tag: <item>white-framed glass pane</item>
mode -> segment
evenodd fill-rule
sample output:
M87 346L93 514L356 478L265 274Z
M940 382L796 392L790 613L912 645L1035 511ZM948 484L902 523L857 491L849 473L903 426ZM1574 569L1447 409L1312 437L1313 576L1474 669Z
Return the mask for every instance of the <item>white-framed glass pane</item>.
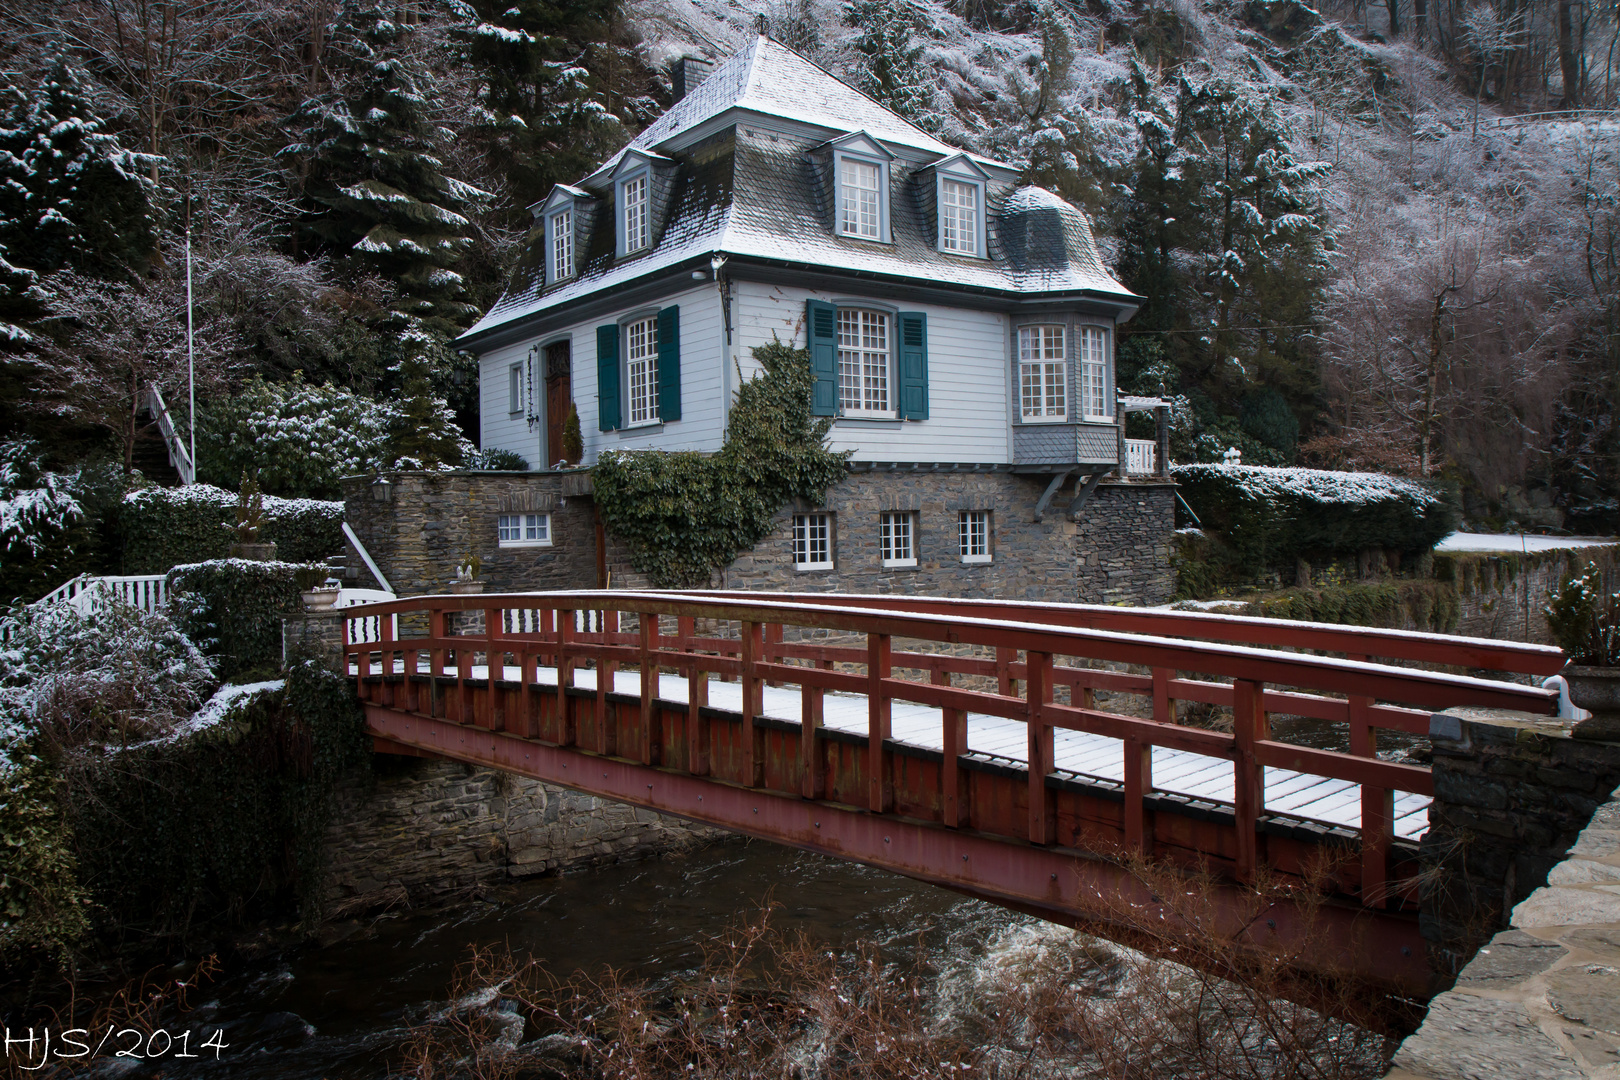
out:
M509 414L518 414L522 409L522 369L520 364L509 365L509 405L508 410Z
M840 230L843 234L872 239L881 239L881 196L880 191L882 167L877 164L842 158L840 172Z
M503 515L498 517L498 541L504 543L521 540L521 518L517 515Z
M626 328L626 348L629 395L629 424L657 421L657 318L649 318L629 324Z
M978 187L973 184L946 180L941 183L941 249L951 252L976 255L978 251Z
M1019 330L1019 390L1021 414L1024 420L1060 420L1066 418L1066 376L1065 329L1062 325L1023 326Z
M1083 415L1088 419L1112 421L1114 418L1106 400L1107 336L1105 329L1097 327L1081 327L1079 339L1079 373Z
M914 565L916 561L914 526L915 519L913 514L906 512L884 512L880 520L880 549L882 562L886 566Z
M647 177L641 176L623 183L621 190L621 198L623 206L624 240L624 252L631 252L646 246L648 242L647 192Z
M549 530L550 523L549 514L533 514L525 516L525 524L524 539L533 542L550 542Z
M564 211L551 217L551 226L552 254L553 258L552 271L553 281L573 276L573 252L572 219L571 211Z
M795 568L830 567L832 563L830 536L830 514L800 514L793 517L793 553Z
M859 309L838 309L838 355L840 408L845 414L862 413L888 413L890 409L889 392L891 361L888 313Z
M988 562L990 558L988 542L989 526L989 511L964 511L959 514L959 546L960 556L963 562Z

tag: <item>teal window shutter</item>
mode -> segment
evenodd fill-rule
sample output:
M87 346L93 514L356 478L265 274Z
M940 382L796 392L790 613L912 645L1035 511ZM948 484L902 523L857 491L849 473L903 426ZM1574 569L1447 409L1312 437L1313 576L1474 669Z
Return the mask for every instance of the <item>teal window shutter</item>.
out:
M659 310L657 318L658 362L657 378L658 386L658 416L660 421L669 422L681 420L681 390L679 312L678 305Z
M597 327L597 350L599 425L601 431L617 430L621 425L621 403L619 349L619 328L616 323Z
M838 403L837 382L837 312L835 305L811 299L807 301L806 321L812 372L815 380L813 390L812 413L818 416L836 416Z
M926 314L921 312L900 312L898 316L900 343L899 381L900 387L900 418L908 420L925 420L929 417L928 396L927 346Z

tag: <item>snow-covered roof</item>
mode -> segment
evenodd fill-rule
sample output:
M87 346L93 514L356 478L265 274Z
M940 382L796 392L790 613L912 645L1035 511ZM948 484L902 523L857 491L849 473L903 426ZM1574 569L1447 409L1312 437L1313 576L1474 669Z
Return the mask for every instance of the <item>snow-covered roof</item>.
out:
M740 109L841 132L866 131L873 139L945 156L958 152L785 46L765 36L754 38L591 175L596 178L610 173L629 149L651 150L731 109Z
M1461 553L1474 552L1507 553L1538 552L1604 546L1620 546L1620 537L1562 537L1520 534L1481 534L1453 532L1436 544L1434 550L1443 553Z

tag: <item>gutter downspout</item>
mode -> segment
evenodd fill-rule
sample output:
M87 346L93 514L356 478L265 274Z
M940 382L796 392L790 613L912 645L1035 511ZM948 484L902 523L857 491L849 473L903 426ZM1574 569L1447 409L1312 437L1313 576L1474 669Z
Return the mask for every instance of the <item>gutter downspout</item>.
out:
M733 370L735 365L732 347L733 337L731 318L731 293L729 281L723 273L728 258L717 251L711 258L711 272L716 283L722 336L721 361L723 369L722 378L722 439L728 426L735 388L733 384Z

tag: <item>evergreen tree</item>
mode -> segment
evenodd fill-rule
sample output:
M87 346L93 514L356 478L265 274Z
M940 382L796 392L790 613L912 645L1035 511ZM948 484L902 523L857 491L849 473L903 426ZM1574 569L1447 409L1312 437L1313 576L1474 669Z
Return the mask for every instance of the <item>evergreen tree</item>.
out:
M406 331L401 341L404 357L398 370L401 386L395 416L389 430L388 455L394 462L394 468L433 470L445 467L460 467L467 459L473 448L457 426L455 416L448 404L433 393L432 378L434 369L433 354L443 349L443 342L419 326Z
M151 183L146 174L157 159L125 149L92 106L81 74L60 51L56 54L40 84L29 93L9 84L0 90L0 251L10 263L49 274L64 268L107 280L123 280L146 269L155 247Z
M574 4L546 0L474 0L477 19L463 34L467 58L476 66L483 83L474 130L489 149L496 165L513 184L516 208L544 198L554 183L570 181L586 172L603 156L596 151L601 136L618 133L618 125L601 101L601 79L588 68L591 55L608 37L616 0L583 0Z
M912 43L916 35L925 29L911 5L904 0L852 0L844 6L845 22L860 31L854 45L866 60L859 89L925 130L938 131L943 119L934 105L934 78L921 60L923 46Z
M348 259L355 269L373 270L397 287L396 311L449 335L477 312L464 300L465 280L454 268L471 244L469 213L488 194L448 175L435 151L438 134L407 46L412 31L371 0L346 0L331 34L337 77L334 91L305 101L290 122L296 141L280 153L297 163L307 208L299 233L311 250Z

